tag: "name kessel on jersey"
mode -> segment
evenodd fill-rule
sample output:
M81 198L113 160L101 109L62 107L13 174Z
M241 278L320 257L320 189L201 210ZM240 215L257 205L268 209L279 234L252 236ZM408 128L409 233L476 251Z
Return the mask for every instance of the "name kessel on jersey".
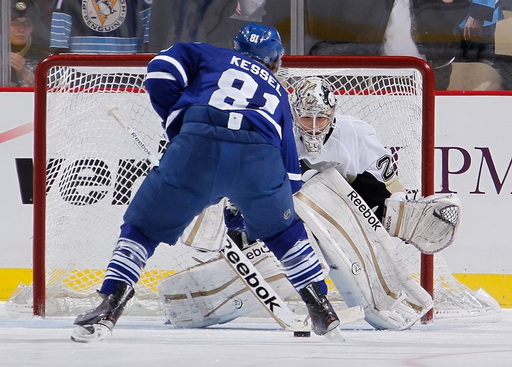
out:
M231 65L234 65L244 70L246 70L257 76L259 76L262 80L267 82L272 88L276 90L280 97L282 95L280 90L281 86L279 82L264 68L261 67L258 63L254 63L250 61L240 57L233 56L230 62Z

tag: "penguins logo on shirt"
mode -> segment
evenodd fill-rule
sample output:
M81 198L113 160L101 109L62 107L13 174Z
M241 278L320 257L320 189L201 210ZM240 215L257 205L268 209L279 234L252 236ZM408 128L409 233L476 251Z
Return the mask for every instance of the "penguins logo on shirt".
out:
M110 32L120 27L126 18L127 9L126 0L82 0L82 14L85 24L91 29L98 32Z

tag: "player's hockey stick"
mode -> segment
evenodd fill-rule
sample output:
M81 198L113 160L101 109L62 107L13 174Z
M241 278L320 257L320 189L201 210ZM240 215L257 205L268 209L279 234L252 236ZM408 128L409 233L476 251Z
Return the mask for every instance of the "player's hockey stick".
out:
M232 241L228 240L224 248L220 250L220 254L233 269L237 275L261 304L273 319L283 328L290 331L309 332L310 328L296 315L273 289L240 249ZM137 133L128 125L116 106L108 106L107 110L108 114L113 116L116 120L132 138L133 142L147 155L152 164L158 165L158 160L145 143L139 137Z
M225 247L220 250L222 256L232 268L240 279L243 281L246 286L262 305L273 319L283 328L290 331L309 332L309 328L300 317L290 310L288 306L284 301L274 290L252 263L250 262L242 251L228 236Z

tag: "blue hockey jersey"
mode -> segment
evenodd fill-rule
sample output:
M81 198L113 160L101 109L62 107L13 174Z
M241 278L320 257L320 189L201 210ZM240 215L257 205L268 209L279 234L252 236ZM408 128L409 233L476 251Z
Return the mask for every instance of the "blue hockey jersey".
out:
M281 150L284 165L288 172L294 192L300 188L300 170L293 132L293 121L287 92L267 67L235 51L201 43L177 43L170 48L162 51L149 63L147 78L145 83L153 106L163 121L163 126L170 140L179 133L184 113L187 108L195 104L209 105L225 111L241 113L244 117L268 142Z

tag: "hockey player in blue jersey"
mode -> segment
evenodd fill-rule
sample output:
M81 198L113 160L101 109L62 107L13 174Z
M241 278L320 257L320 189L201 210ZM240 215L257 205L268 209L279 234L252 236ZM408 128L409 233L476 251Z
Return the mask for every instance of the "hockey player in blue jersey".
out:
M271 27L249 23L242 28L234 41L234 51L200 43L178 43L160 53L149 63L146 85L153 107L163 121L163 126L171 143L157 167L150 171L126 211L118 242L108 266L106 275L99 292L104 298L97 308L75 319L72 340L82 342L100 339L106 335L104 331L113 329L127 302L134 295L134 288L147 261L161 242L174 245L187 225L205 208L217 203L224 197L228 197L243 215L245 228L249 237L262 239L280 261L290 281L305 301L313 324L313 331L321 336L339 326L339 320L326 297L327 288L320 262L309 241L303 223L295 217L292 195L301 188L301 173L294 139L292 116L287 93L273 74L279 68L284 50L278 32Z

